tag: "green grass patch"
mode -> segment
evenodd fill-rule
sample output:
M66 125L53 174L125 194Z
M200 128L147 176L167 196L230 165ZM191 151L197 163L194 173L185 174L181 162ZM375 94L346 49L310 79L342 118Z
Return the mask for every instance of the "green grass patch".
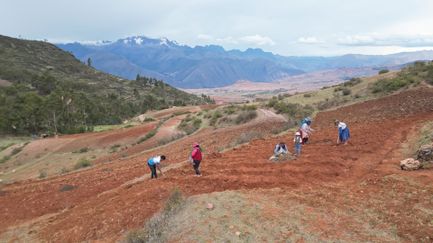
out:
M190 114L192 112L188 111L177 111L173 113L174 116L178 116L186 114Z
M13 156L17 154L22 151L23 147L16 147L18 148L14 148L11 153L11 156Z
M4 163L11 159L11 156L5 156L1 159L0 160L0 164Z
M421 129L420 134L420 136L417 142L417 146L418 148L422 146L423 145L427 145L433 143L433 122L428 122L428 123L424 125Z
M257 111L255 110L246 110L244 111L243 111L239 114L236 116L235 120L234 120L236 124L241 124L246 123L256 118L257 116Z
M41 179L46 178L48 174L47 174L46 170L41 170L40 169L38 178Z
M200 118L196 117L186 117L186 118L182 120L178 127L178 129L184 132L188 135L189 135L200 129L202 122L202 121Z
M74 153L87 153L90 149L88 147L84 147L82 148L78 149L80 150L74 151L72 152Z
M394 79L382 79L373 84L372 88L372 92L375 93L389 93L395 91L396 91L402 88L407 87L415 81L411 79L400 78L396 78Z
M0 146L0 152L8 148L9 147L14 145L16 143L11 143L7 144Z
M343 83L343 86L346 87L352 87L356 85L361 83L362 81L362 79L360 78L354 78L350 79L350 80Z
M143 143L145 141L151 138L156 135L157 131L157 129L153 129L155 130L152 130L149 132L144 136L140 138L139 139L137 142L137 144Z
M74 169L77 170L83 168L89 167L93 164L90 161L84 158L81 159L75 164Z
M384 74L389 72L389 70L387 69L383 69L378 72L379 75Z

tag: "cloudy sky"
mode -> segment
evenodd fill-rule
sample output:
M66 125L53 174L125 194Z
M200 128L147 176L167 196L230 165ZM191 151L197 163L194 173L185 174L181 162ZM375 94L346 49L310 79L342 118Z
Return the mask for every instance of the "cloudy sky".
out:
M113 40L129 36L142 35L155 38L166 37L177 42L193 46L198 45L217 44L229 49L259 48L283 55L337 55L349 53L380 54L427 49L433 49L433 1L429 0L254 0L152 0L0 0L0 34L29 39L47 39L53 42L78 41Z

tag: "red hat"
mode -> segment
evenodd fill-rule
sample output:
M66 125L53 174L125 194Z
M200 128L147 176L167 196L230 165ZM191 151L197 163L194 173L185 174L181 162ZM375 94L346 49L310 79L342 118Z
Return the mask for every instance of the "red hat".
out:
M199 147L200 146L199 143L195 142L193 145L193 147Z

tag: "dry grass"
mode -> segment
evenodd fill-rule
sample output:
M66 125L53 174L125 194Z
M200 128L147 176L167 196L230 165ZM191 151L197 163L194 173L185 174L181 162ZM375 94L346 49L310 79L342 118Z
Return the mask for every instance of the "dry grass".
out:
M253 140L254 139L259 139L264 137L263 133L256 131L252 131L241 134L238 138L235 138L235 140L231 142L231 146L234 146L232 147L242 144L247 143Z
M126 243L134 243L157 242L157 243L166 241L164 232L166 232L170 230L168 226L169 221L181 208L184 203L184 199L180 190L176 188L171 192L170 196L166 202L162 212L152 217L145 225L143 229L132 231L127 234L126 239Z

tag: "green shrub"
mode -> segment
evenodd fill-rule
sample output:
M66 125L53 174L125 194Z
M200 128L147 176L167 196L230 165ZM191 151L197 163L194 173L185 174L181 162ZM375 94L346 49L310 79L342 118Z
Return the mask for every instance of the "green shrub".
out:
M354 86L362 82L362 79L360 78L351 78L350 80L343 83L343 86L348 87ZM341 88L340 86L340 90L342 90Z
M77 151L72 152L74 153L85 153L89 151L89 148L87 147L82 147L84 148L81 148Z
M308 98L312 97L312 94L310 93L305 93L303 96L303 97Z
M39 179L42 179L47 177L47 172L44 170L40 170L39 173Z
M67 184L65 185L63 185L59 190L60 192L71 191L75 189L77 187L72 185Z
M110 147L110 151L108 152L112 153L116 152L119 147L120 149L121 145L119 144L114 144L114 145Z
M17 154L22 151L23 147L16 147L18 148L14 148L11 153L11 156L13 156Z
M111 146L112 151L113 150L118 148L122 146L119 144L113 144L115 145Z
M235 123L238 124L240 124L248 122L252 120L257 117L257 112L254 110L245 110L247 111L242 111L235 119Z
M155 121L155 119L151 117L147 117L142 121L144 122L148 122Z
M334 88L334 92L338 92L343 90L343 87L339 86L338 86Z
M9 160L10 160L11 157L9 156L5 156L1 159L0 160L0 164L4 163Z
M351 90L349 89L345 88L342 90L342 94L345 96L350 95L351 94Z
M178 116L186 114L190 114L192 112L188 111L177 111L173 113L175 115L173 116Z
M433 85L433 68L431 68L431 69L427 71L426 82L432 85Z
M155 129L149 132L143 137L140 138L137 142L137 144L139 144L151 138L156 135L157 131L157 129Z
M188 135L192 134L193 133L199 129L201 127L202 121L201 119L196 117L192 118L191 117L187 117L179 124L178 128L183 131Z
M0 151L2 151L8 148L9 147L14 145L16 143L11 143L1 146L0 147Z
M86 159L82 158L84 159L82 159L76 164L75 164L74 168L75 170L91 166L92 165L90 161Z
M241 110L246 111L255 111L257 110L257 106L255 105L243 105L241 108Z
M221 112L217 110L217 111L214 112L211 118L210 123L211 126L215 126L218 121L218 119L222 117L222 116Z
M228 115L234 114L236 112L237 108L236 106L232 105L228 106L223 108L223 112Z
M382 74L388 73L390 71L387 69L383 69L378 72L379 75Z
M413 79L401 77L396 77L398 78L390 79L383 79L379 80L373 84L372 91L374 93L387 93L399 90L400 89L408 86L412 83L414 82Z

